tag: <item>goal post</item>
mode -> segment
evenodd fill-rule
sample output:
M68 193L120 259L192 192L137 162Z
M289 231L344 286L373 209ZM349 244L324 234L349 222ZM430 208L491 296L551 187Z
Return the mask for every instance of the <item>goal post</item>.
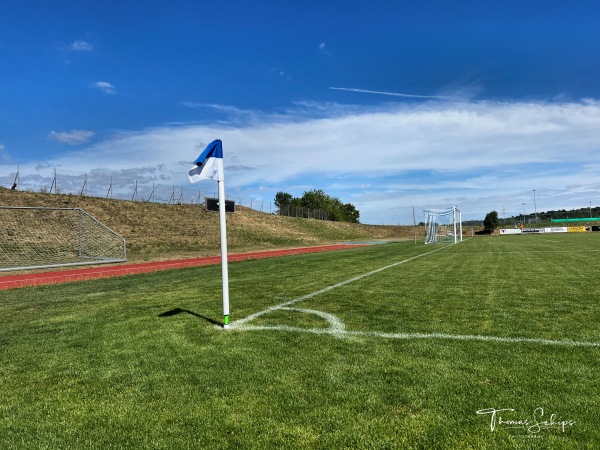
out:
M126 262L126 244L124 239L81 208L19 207L0 206L0 271L8 271L121 262Z
M445 210L424 209L425 219L425 244L444 243L457 243L463 241L462 228L462 213L458 207L454 206Z

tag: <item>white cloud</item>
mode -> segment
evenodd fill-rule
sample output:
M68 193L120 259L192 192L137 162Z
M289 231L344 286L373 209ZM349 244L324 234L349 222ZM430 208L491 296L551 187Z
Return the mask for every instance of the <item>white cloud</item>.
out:
M412 223L412 206L445 207L456 204L462 208L465 219L480 218L493 209L510 215L520 213L524 201L533 212L532 190L536 189L537 211L600 204L600 101L561 103L427 102L419 104L353 108L314 104L318 117L306 118L310 103L301 104L302 113L272 116L257 113L242 121L235 110L236 121L170 126L120 134L77 151L50 160L51 165L82 172L101 167L111 171L136 171L142 154L145 167L162 167L153 177L159 183L188 186L187 168L207 143L216 138L223 139L228 192L253 193L269 202L280 189L300 197L302 190L319 189L357 206L365 223ZM80 143L91 136L75 130L69 133L51 133L53 139L68 143Z
M69 132L61 132L51 131L48 136L48 140L49 139L62 143L70 145L78 145L86 143L93 137L95 133L91 131L85 130L72 130Z
M7 161L10 159L7 152L6 153L6 149L4 145L0 144L0 160Z
M323 42L319 44L319 49L322 54L327 55L332 55L332 53L328 50L325 42Z
M102 81L100 81L93 84L92 83L92 87L97 88L108 94L115 94L116 92L116 87L114 86L110 83Z
M234 106L229 105L206 103L196 103L188 101L185 101L181 103L184 107L191 108L205 108L224 113L227 113L233 115L245 115L254 114L254 111L250 110L244 110Z
M70 49L73 51L77 51L88 52L92 50L93 48L92 44L82 40L77 40L70 44Z

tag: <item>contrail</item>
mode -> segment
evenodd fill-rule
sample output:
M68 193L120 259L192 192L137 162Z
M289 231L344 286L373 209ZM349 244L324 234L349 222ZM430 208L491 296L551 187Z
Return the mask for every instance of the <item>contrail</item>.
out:
M329 87L329 89L334 90L353 92L361 93L376 94L390 96L406 98L432 99L454 99L453 97L445 96L418 95L380 91L376 91L363 89L350 88L336 87Z

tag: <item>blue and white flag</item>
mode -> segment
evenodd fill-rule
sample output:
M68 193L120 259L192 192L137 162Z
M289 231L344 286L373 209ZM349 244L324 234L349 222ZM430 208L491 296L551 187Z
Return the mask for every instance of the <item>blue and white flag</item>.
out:
M193 166L188 173L189 178L192 183L205 179L214 179L220 181L224 181L223 159L222 142L219 138L210 143L195 161Z

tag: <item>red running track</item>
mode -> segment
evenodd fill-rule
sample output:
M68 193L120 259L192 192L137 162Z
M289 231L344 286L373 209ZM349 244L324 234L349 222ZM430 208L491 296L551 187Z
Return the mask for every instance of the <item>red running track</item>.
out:
M221 256L206 257L181 260L163 261L90 268L26 274L0 277L0 290L10 289L22 287L36 286L103 278L136 274L156 271L217 264L221 262ZM320 252L353 248L364 244L337 244L332 245L254 252L228 255L228 262L235 261L276 257L300 254Z

